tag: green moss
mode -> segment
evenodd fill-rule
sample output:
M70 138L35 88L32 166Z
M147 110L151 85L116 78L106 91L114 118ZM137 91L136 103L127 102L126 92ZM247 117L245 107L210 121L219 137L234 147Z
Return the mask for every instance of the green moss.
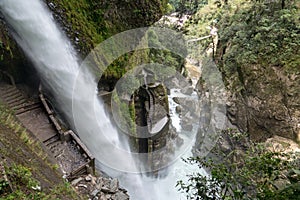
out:
M1 37L0 39L0 61L4 60L3 59L3 52L2 54L3 48L3 42L1 41Z
M136 135L135 113L134 103L132 102L127 103L122 100L118 97L117 93L113 93L112 96L112 102L117 105L114 107L118 109L113 111L120 117L118 121L118 124L119 126L123 131L130 132L130 135Z
M107 38L119 32L134 28L147 26L150 25L158 20L166 9L167 5L167 0L156 0L152 1L144 0L140 2L132 1L112 1L104 0L106 1L90 0L47 0L48 3L54 3L55 6L50 6L57 15L61 16L63 20L59 20L60 25L71 28L66 30L67 34L80 50L82 55L83 56L87 55L95 46ZM130 64L128 64L128 56L133 55L129 53L112 63L104 73L104 79L118 79L124 75L127 70L131 69Z
M105 23L102 17L102 9L95 9L92 2L88 0L53 0L53 3L58 7L55 11L61 10L64 12L59 14L64 16L63 17L65 21L66 19L66 23L71 25L70 35L74 41L76 36L79 40L79 45L82 51L86 53L91 49L97 44L104 40L109 34L110 36L108 29L105 25Z

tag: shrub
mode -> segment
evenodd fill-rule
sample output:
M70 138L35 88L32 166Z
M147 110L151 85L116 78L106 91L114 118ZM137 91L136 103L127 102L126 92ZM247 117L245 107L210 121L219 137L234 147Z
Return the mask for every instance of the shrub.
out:
M296 155L280 152L272 152L266 149L264 144L250 142L247 144L242 144L246 149L235 148L230 152L224 153L217 148L213 151L217 154L218 159L212 157L208 159L196 157L189 158L185 161L191 164L197 164L200 168L204 168L210 170L210 175L206 176L199 173L189 174L189 182L178 181L177 186L181 192L186 193L188 199L202 199L215 200L224 199L228 200L243 199L259 199L263 200L276 199L299 199L300 184L299 180L299 170L295 170L297 166L297 159ZM239 135L231 135L231 141L244 141L243 136ZM292 181L296 178L297 181Z

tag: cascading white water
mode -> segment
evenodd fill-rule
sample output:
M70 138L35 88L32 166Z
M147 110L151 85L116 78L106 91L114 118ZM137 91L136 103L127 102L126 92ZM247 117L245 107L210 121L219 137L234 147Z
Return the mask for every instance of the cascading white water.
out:
M79 64L73 49L70 43L56 25L51 14L46 8L40 0L0 0L0 10L3 15L12 28L15 39L34 64L41 77L43 83L55 98L60 111L64 114L70 124L74 128L76 122L76 131L84 142L95 156L98 161L102 163L108 163L112 162L132 166L135 162L127 151L129 151L128 142L120 139L118 133L109 120L100 101L95 101L97 93L97 80L87 69L83 73L79 73ZM198 169L195 167L188 166L179 159L169 168L169 174L165 178L160 180L143 176L139 174L134 174L123 172L117 172L109 166L102 166L105 172L120 179L121 183L130 193L132 199L155 200L164 200L185 199L176 190L175 186L177 180L184 179L186 172L191 172ZM76 104L81 114L80 119L74 120L72 110L72 105ZM81 91L73 94L73 88L75 84L80 88L75 91ZM186 157L191 156L191 149L188 149ZM120 150L116 153L115 149L125 149L124 154ZM101 157L97 156L101 153Z
M12 28L14 37L24 51L32 61L40 76L43 83L54 97L60 110L65 116L70 124L74 127L74 122L72 110L72 103L81 104L82 111L81 120L76 124L77 132L95 155L96 159L99 147L105 150L107 146L114 146L126 148L126 143L121 145L117 132L106 115L103 106L99 101L93 102L97 94L96 91L97 83L95 78L87 69L84 73L79 73L79 65L74 50L69 42L56 25L51 14L40 0L32 0L28 1L20 0L0 0L0 9L6 20ZM123 164L134 161L129 159L125 160L121 155L115 158L108 155L112 152L102 151L101 154L107 154L107 158ZM79 93L73 95L73 89L76 80L81 89ZM94 137L98 135L95 131L100 131L106 134L107 138ZM94 110L101 119L100 123L96 122L95 117L89 113L94 113Z

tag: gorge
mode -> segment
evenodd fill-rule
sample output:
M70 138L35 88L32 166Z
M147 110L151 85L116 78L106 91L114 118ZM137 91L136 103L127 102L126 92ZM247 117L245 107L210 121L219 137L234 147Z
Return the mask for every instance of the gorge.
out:
M174 174L176 170L183 170L179 161L170 168L173 168L166 177L161 180L148 177L138 174L131 174L132 172L141 173L137 167L140 161L132 157L130 151L128 142L126 138L122 140L106 115L102 104L97 98L97 83L94 76L85 65L80 69L76 55L71 45L52 20L51 15L40 1L36 0L31 2L9 1L2 1L0 6L6 20L10 25L14 31L14 37L25 53L30 58L39 74L42 84L49 96L53 97L53 103L72 127L94 155L100 164L100 168L111 176L119 178L120 182L129 190L130 196L134 199L139 199L141 196L144 199L176 199L180 197L173 185L178 177ZM122 168L110 169L117 165L122 162ZM117 149L124 149L122 152ZM191 152L191 148L187 151ZM124 172L120 174L120 170Z
M11 75L18 85L29 85L29 91L36 91L40 82L45 95L50 101L64 129L73 129L96 159L96 167L106 175L119 179L121 187L127 189L131 199L163 199L187 199L186 195L177 191L176 182L180 180L189 182L189 174L196 173L209 177L205 170L180 160L196 156L203 158L209 154L226 128L232 128L231 122L242 132L247 132L252 141L264 141L274 136L280 136L297 142L299 137L299 60L297 56L299 40L299 27L287 16L293 5L283 4L289 8L283 9L275 4L264 2L268 9L261 11L262 19L258 25L252 22L252 15L247 15L235 7L235 3L243 9L249 9L256 13L256 4L244 4L237 0L230 3L232 10L227 9L227 3L201 3L194 13L180 24L180 30L188 34L184 36L176 30L176 24L170 29L157 23L154 27L140 28L152 24L158 20L166 10L166 1L140 2L105 2L89 1L67 2L33 0L29 1L13 0L0 0L1 54L4 59L0 59L1 70ZM287 21L292 34L288 37L284 28L275 34L272 29L262 28L270 24L270 10L280 17L271 27L280 28ZM286 48L285 57L279 60L268 57L274 46ZM240 21L234 21L236 15L255 25L249 27ZM269 38L262 33L267 29L278 39ZM189 69L199 70L199 74L192 79ZM259 40L276 40L265 47ZM238 23L239 30L236 34L234 26L228 23ZM216 33L209 36L206 29L212 30L212 26ZM266 53L252 53L265 48ZM286 37L285 43L278 42L281 37ZM226 144L221 147L226 150L231 148ZM300 12L296 4L294 13ZM107 99L98 98L104 93ZM188 10L192 6L185 2ZM249 46L241 48L245 43ZM264 61L269 59L271 64ZM257 28L256 32L250 28Z

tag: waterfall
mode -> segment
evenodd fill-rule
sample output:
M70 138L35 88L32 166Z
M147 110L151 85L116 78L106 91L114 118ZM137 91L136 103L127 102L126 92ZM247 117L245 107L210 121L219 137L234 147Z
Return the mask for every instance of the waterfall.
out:
M87 146L101 165L101 169L110 175L119 178L120 182L129 192L132 199L155 200L164 200L185 199L175 189L176 181L186 177L186 172L192 172L199 169L197 166L188 166L179 159L169 167L169 172L166 178L161 179L157 178L152 178L137 174L125 172L118 172L118 169L111 169L109 164L105 167L105 163L110 163L114 165L128 165L128 169L135 167L132 171L137 171L136 161L130 156L128 142L123 138L121 139L117 131L114 127L105 113L103 105L97 98L97 79L88 69L80 69L79 62L70 43L56 24L51 14L41 0L0 0L0 10L11 27L13 35L15 39L33 63L41 78L43 85L50 91L56 102L59 109L64 115L72 128L76 128L76 132ZM80 118L74 119L72 107L80 108ZM187 151L185 157L192 156L190 147ZM73 93L75 83L77 86L76 93ZM84 73L80 73L80 70L84 70Z
M56 104L67 119L70 125L74 127L74 123L72 107L75 103L80 105L82 115L80 120L76 122L76 131L84 142L96 157L100 154L112 162L121 163L125 165L134 162L130 157L121 155L114 157L112 151L117 147L129 150L126 142L121 143L117 131L112 125L104 110L102 103L97 100L97 80L87 69L84 73L79 73L80 69L77 57L71 44L64 35L55 23L52 15L40 0L32 0L28 1L20 0L0 0L0 9L6 20L12 28L12 32L15 39L33 63L41 78L43 84L55 99ZM73 94L73 89L76 80L81 89L79 93ZM95 120L96 118L90 113L96 113L100 120Z

